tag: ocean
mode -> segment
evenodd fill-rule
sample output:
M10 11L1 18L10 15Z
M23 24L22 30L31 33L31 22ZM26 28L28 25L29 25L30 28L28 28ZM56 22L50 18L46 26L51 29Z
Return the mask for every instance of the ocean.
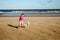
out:
M43 16L50 17L51 16L51 17L60 17L60 9L30 9L28 10L28 9L24 9L24 10L21 9L21 10L12 10L11 8L10 10L0 10L0 12L2 12L2 13L0 13L0 16L20 16L23 10L24 12L28 12L28 13L23 14L26 16L34 17L35 15L36 17L41 17L42 16L43 17ZM59 13L55 13L55 12L54 13L40 13L40 12L47 12L47 11L59 11ZM35 13L35 12L39 12L39 13ZM34 13L31 13L31 12L34 12ZM30 12L30 13L29 12Z

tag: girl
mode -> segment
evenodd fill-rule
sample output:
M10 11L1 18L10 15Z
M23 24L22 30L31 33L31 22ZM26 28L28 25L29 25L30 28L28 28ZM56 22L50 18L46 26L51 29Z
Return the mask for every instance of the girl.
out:
M24 17L24 13L22 13L19 17L19 27L23 26L25 24L23 23Z

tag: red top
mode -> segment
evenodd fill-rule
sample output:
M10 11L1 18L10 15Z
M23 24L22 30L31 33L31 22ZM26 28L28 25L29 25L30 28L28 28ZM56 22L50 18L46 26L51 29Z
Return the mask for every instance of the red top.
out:
M19 21L23 21L24 18L23 17L25 16L21 15L19 18Z

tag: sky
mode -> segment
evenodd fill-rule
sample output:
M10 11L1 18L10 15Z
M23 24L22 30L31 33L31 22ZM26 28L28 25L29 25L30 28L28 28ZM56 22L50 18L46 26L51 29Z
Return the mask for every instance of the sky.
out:
M60 0L0 0L0 9L60 9Z

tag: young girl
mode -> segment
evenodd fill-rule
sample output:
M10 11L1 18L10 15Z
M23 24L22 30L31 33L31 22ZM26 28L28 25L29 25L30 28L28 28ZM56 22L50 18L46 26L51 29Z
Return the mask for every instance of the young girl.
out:
M20 27L24 25L23 19L24 21L24 13L22 13L19 17L19 27Z

